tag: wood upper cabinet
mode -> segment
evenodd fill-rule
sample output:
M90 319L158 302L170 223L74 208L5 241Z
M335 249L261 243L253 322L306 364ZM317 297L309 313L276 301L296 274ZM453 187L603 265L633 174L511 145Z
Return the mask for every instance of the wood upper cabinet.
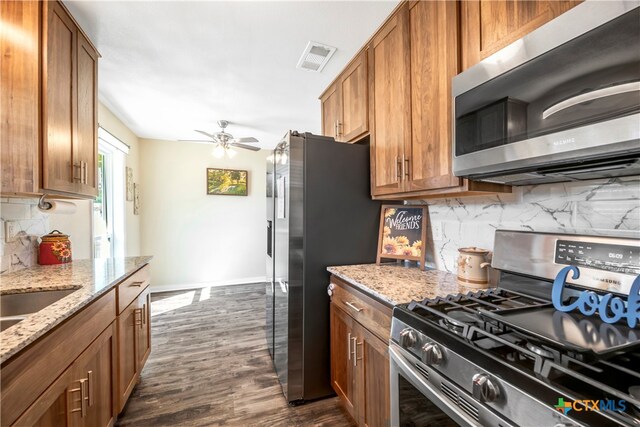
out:
M323 135L334 137L337 141L346 142L353 142L362 137L368 132L368 111L367 99L368 85L367 52L364 51L357 55L354 59L334 82L320 97L322 106L322 127Z
M456 53L458 44L457 29L457 2L426 1L413 3L409 10L411 57L411 125L412 142L406 157L409 174L406 178L405 191L414 191L438 189L461 186L462 180L452 174L451 80L458 72L458 61Z
M462 63L463 70L472 66L570 9L581 2L576 0L553 0L549 1L535 0L528 1L498 0L467 0L460 2L461 13Z
M1 147L0 157L2 181L0 191L4 193L48 193L94 197L97 193L97 64L99 55L60 1L39 2L27 1L2 2L2 19L20 30L20 42L5 32L0 38L2 53L2 120L0 137Z
M333 276L331 280L334 291L330 307L331 384L347 411L359 425L373 427L388 426L390 421L390 394L388 344L364 324L367 324L378 331L377 323L390 325L391 310L361 293L356 291ZM359 311L344 311L345 301L357 307ZM387 341L389 331L385 330Z
M410 172L406 167L407 160L405 153L409 151L411 144L410 108L411 104L410 87L410 53L408 23L408 4L404 3L387 21L378 33L374 36L368 49L370 62L369 67L369 112L371 127L371 161L372 195L377 196L402 192L404 188L404 176Z
M371 193L375 199L402 199L473 195L511 191L508 186L474 182L456 177L452 173L451 79L458 73L458 6L456 2L418 1L402 3L373 38L369 47L371 150Z
M54 1L44 3L43 25L44 47L43 64L43 110L42 163L43 167L42 186L44 190L72 193L87 196L95 196L97 192L97 68L98 54L82 33L61 3Z
M3 26L21 28L20 43L0 32L0 79L0 151L1 161L0 174L1 178L0 192L36 192L39 186L38 144L40 129L39 115L40 111L39 85L40 79L39 59L40 51L40 3L33 1L1 1L0 6Z

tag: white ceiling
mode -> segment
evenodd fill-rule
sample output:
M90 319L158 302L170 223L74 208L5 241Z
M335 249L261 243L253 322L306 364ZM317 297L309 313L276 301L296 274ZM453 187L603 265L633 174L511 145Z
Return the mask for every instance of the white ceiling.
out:
M227 130L236 137L254 136L259 139L262 147L273 147L288 129L320 133L320 94L391 12L398 1L377 1L201 2L179 1L143 2L67 1L66 5L102 54L99 64L99 99L139 137L171 140L200 138L192 129L217 131L216 120L225 119L232 122ZM308 72L294 68L309 39L337 47L337 51L321 73Z

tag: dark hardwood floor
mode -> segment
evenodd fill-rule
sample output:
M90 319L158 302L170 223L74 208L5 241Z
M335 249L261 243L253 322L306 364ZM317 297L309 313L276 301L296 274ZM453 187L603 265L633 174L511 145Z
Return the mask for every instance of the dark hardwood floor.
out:
M264 284L252 284L209 288L152 295L152 351L141 378L118 421L117 426L291 426L354 426L335 397L294 407L289 406L284 399L267 350L265 337Z

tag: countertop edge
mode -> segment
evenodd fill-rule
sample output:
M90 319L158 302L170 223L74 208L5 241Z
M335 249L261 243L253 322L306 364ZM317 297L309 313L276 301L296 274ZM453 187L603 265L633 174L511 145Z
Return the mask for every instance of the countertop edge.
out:
M381 303L387 305L391 308L399 304L399 303L386 296L379 293L373 290L367 286L350 277L347 276L339 272L333 267L328 267L327 271L332 274L351 285L355 288L361 291L371 297L377 300Z
M150 263L154 256L141 256L139 262L133 267L117 277L112 279L109 284L87 296L67 310L64 310L59 316L49 317L50 321L45 324L42 328L28 335L24 340L0 355L0 365L4 364L27 349L41 338L99 298L114 289L116 285ZM27 293L34 290L30 288L13 288L2 289L3 293ZM72 286L55 285L47 288L52 290L67 289L73 289ZM0 332L0 348L4 346L2 336ZM83 288L76 288L79 291ZM38 312L32 315L37 316Z

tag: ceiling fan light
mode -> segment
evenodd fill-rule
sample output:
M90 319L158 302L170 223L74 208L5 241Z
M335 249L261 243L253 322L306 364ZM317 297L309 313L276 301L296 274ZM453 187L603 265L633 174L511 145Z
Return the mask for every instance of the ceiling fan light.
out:
M232 159L236 156L237 152L232 148L227 148L226 151L227 156L231 159Z
M214 157L218 158L222 158L223 157L225 153L225 150L219 143L214 149L212 153Z

